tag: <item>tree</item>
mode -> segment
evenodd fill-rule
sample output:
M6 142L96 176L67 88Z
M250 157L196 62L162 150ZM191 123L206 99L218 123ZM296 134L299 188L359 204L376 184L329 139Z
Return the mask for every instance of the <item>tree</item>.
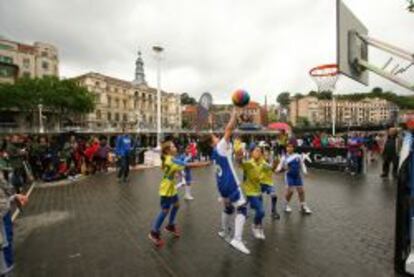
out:
M278 115L274 112L269 112L267 115L268 119L267 117L267 121L268 123L277 122L279 120Z
M183 93L182 95L181 93L181 104L184 105L193 105L197 104L197 101L187 93Z
M297 122L297 126L302 127L308 127L310 126L310 122L309 122L308 118L304 117L298 117Z
M283 107L287 107L290 103L290 93L288 92L283 92L279 94L277 98L277 102Z
M59 120L71 114L85 114L93 111L95 107L95 96L85 88L80 86L75 80L59 80L58 78L49 76L42 78L34 78L36 79L24 78L18 79L15 84L0 84L0 109L17 109L23 113L32 113L38 109L38 105L42 104L45 111L57 114Z

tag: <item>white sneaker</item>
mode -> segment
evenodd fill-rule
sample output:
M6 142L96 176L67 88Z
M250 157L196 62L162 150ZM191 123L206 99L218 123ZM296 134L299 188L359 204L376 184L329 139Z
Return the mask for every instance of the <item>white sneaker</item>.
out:
M265 240L265 238L264 229L262 228L259 229L260 233L260 239Z
M249 248L248 250L247 248L242 241L234 239L232 239L230 243L232 247L233 246L236 249L243 253L248 255L249 254L250 254Z
M257 239L261 239L261 232L260 228L256 228L255 226L252 226L252 230L253 236Z
M312 212L308 206L307 205L303 205L301 208L302 213L307 214L312 214Z
M184 199L187 200L194 200L194 197L193 196L189 194L185 194Z
M285 212L287 213L291 213L292 211L291 207L290 207L287 203L284 209Z

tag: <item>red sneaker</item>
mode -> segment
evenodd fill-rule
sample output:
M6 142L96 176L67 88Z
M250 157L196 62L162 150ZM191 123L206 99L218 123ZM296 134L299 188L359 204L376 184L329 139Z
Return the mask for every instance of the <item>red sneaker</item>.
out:
M153 242L156 247L162 247L164 245L164 241L161 238L159 233L152 231L148 234L148 238Z
M177 229L176 225L168 225L165 227L165 231L172 233L176 238L179 238L180 236L180 232L178 228Z

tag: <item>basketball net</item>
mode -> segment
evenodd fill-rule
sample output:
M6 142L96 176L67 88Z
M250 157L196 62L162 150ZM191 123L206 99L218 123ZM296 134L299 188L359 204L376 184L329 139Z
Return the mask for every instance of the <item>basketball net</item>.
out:
M325 64L327 65L323 65L312 68L309 72L310 75L317 85L318 89L319 92L326 91L330 91L333 93L335 89L338 78L338 66L335 64Z
M335 137L336 111L336 103L334 93L339 74L338 66L335 64L325 64L313 68L308 72L317 85L318 89L318 92L329 91L333 92L332 93L332 133Z

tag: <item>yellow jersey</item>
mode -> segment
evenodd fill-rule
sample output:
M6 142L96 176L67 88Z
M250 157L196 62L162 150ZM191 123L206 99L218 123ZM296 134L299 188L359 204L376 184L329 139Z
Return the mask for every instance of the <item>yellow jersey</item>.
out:
M262 160L261 163L261 184L272 186L274 185L273 180L273 170L271 165L264 160Z
M244 175L244 180L242 186L242 188L246 196L257 196L261 195L261 188L260 184L261 180L261 173L262 169L261 162L257 162L252 159L248 159L250 160L244 161L241 163L241 167L243 171Z
M182 171L185 167L186 163L182 161L177 159L169 155L165 157L165 159L163 169L164 174L161 182L159 192L160 196L164 196L171 197L177 195L176 182L176 173Z

